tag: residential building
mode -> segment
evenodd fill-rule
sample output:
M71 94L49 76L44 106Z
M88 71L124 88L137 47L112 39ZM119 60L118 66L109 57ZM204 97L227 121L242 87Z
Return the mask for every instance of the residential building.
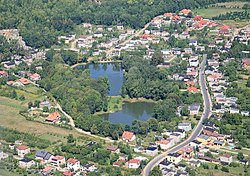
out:
M37 152L36 150L35 159L41 160L41 162L48 163L46 162L50 162L53 157L54 156L50 153L46 151L40 150L38 150Z
M171 141L173 140L162 140L154 142L157 144L155 145L161 146L159 147L163 150L166 150L173 146L175 144Z
M85 171L89 172L93 172L98 168L93 164L86 164L82 166L82 170Z
M229 154L225 154L221 156L220 155L220 160L222 163L229 164L233 161L233 157Z
M59 167L65 164L66 162L65 157L63 156L58 155L54 156L51 160L51 165L56 166L54 167Z
M147 147L145 152L146 152L147 155L154 156L158 154L158 147L148 146L150 147Z
M189 145L194 148L198 148L196 147L201 148L202 146L202 142L201 142L197 140L194 140L190 142Z
M160 162L159 165L160 170L167 168L167 169L171 169L175 167L173 163L169 161L165 160L164 160Z
M182 159L182 158L181 154L177 153L169 153L166 158L168 162L169 161L175 163L173 164L178 164Z
M67 169L75 171L78 171L79 170L81 166L80 165L80 161L74 158L69 158L67 161Z
M30 153L30 148L28 146L24 145L19 145L21 146L17 146L16 149L18 156L22 157L23 158L26 154Z
M60 120L61 116L59 112L55 112L51 114L44 120L48 122L54 123L58 122Z
M24 158L20 160L19 161L19 167L24 168L29 168L35 165L36 164L35 161L29 158Z
M178 125L178 129L181 129L186 131L187 132L191 130L192 128L191 123L189 122L185 122L183 123L179 123Z
M131 142L135 140L136 138L135 134L133 132L125 131L124 131L122 135L122 140L126 141L127 142Z
M132 159L128 161L128 168L135 169L139 168L140 164L140 160L138 159Z
M200 107L200 105L195 103L195 104L190 105L189 107L190 115L198 115Z
M110 146L107 146L107 150L112 152L113 153L119 153L120 151L121 150L117 147L112 145L108 145Z

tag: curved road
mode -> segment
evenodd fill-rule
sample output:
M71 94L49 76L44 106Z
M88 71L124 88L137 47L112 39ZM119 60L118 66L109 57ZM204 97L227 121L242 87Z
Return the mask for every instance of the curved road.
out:
M199 83L203 99L204 110L201 118L197 125L190 136L184 141L165 152L157 156L149 162L146 166L143 171L143 175L145 176L149 176L150 171L163 160L165 159L168 153L172 153L177 151L181 148L187 145L192 141L199 135L202 130L203 125L202 124L203 120L210 117L212 108L212 102L209 93L207 89L206 80L205 74L204 74L206 62L207 54L203 55L203 60L200 66L199 77Z

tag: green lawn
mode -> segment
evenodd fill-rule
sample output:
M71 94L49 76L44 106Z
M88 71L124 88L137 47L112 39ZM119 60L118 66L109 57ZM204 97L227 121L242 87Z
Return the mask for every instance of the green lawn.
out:
M245 10L234 8L220 8L210 7L206 9L205 8L197 9L192 10L194 11L195 15L200 15L204 17L205 18L211 18L217 16L221 14L226 14L228 12L244 11Z
M0 176L19 176L19 174L13 172L7 171L9 170L0 169Z

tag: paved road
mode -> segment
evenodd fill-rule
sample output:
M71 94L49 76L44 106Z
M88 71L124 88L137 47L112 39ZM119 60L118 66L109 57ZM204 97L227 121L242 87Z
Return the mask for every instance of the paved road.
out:
M163 160L165 159L168 153L176 152L177 151L181 148L187 145L198 136L201 131L203 126L202 124L203 120L210 117L212 108L212 104L210 96L208 91L207 90L206 82L206 78L204 73L206 62L207 55L203 55L203 60L200 66L199 79L199 83L201 91L203 98L204 110L201 118L197 125L190 136L184 141L176 146L161 154L157 156L149 162L146 166L143 171L143 175L146 176L148 176L151 170Z

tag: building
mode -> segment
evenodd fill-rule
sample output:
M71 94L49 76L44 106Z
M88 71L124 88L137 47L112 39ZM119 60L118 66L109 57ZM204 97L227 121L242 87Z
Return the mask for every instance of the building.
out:
M189 122L185 122L183 123L179 123L178 125L178 129L185 130L186 132L191 130L192 128L191 123Z
M80 169L81 165L80 167L80 161L74 158L69 158L67 161L67 169L70 170L76 171Z
M165 160L164 160L160 162L159 165L160 170L165 169L165 168L170 169L174 168L174 164L172 162Z
M16 149L18 156L22 157L23 158L26 154L30 153L30 148L28 146L24 145L19 145L21 146L17 146Z
M169 161L173 163L176 164L178 164L182 159L182 158L181 154L177 153L169 153L166 158L168 162Z
M160 146L160 149L165 150L166 150L173 146L174 145L172 141L173 140L159 140L161 141L157 141L155 142L157 146Z
M194 148L201 148L202 146L202 142L201 142L197 140L194 140L190 142L189 145L190 146Z
M35 161L29 158L24 158L21 160L19 160L19 167L24 168L29 168L35 165L36 164Z
M193 104L189 106L190 115L198 115L200 107L200 105L198 104Z
M8 158L8 154L4 153L1 149L0 152L0 160L7 158Z
M85 171L89 172L93 172L97 169L95 165L93 164L86 164L82 166L82 170Z
M0 71L0 78L3 77L8 77L8 73L5 71Z
M121 150L117 147L112 145L108 146L107 145L107 150L112 152L113 153L119 153L120 151Z
M220 160L222 163L229 164L233 161L233 157L229 154L225 154L221 156L220 155Z
M74 176L75 174L73 172L69 171L65 171L64 173L63 171L63 176Z
M209 140L211 139L209 139L210 137L208 135L200 134L201 135L197 136L197 141L201 142L203 145L207 145Z
M29 77L30 80L35 81L41 80L41 78L39 74L35 73L33 74Z
M36 150L35 159L41 160L40 161L45 163L50 162L53 157L54 156L50 153L46 151L40 150L38 150L37 152Z
M157 147L150 146L146 148L146 154L152 156L154 156L158 154L158 147Z
M243 67L246 69L250 69L250 58L246 58L242 59L242 63L241 61Z
M139 168L140 164L140 160L138 159L132 159L128 161L128 168L135 169Z
M136 138L135 134L133 132L125 131L124 131L122 135L122 140L126 141L127 142L131 142L135 140Z
M54 169L50 166L46 166L45 168L41 170L41 174L44 176L48 176L51 175L51 174L53 170Z
M54 167L59 167L65 164L66 162L65 158L66 157L57 155L55 156L51 159L51 165L56 166Z
M60 120L61 116L59 112L55 112L51 114L44 120L48 122L54 123L58 122Z

